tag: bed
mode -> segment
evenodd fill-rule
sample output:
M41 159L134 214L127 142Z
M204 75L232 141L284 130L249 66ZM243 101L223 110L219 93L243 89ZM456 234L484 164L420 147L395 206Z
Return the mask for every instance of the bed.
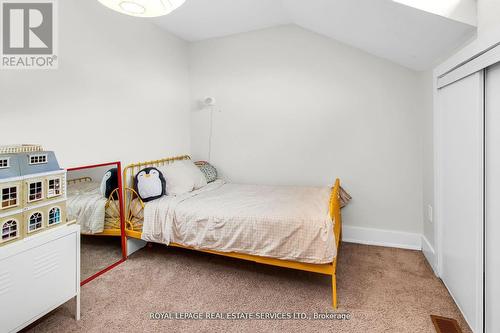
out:
M105 236L121 236L120 221L120 206L118 198L118 189L115 189L108 198L103 197L100 190L100 183L94 181L89 177L74 178L67 181L67 206L68 218L76 220L81 227L81 233L86 235Z
M337 288L336 273L338 253L341 242L341 223L340 181L338 178L332 188L245 185L228 183L222 180L218 180L192 192L176 196L168 196L146 203L142 202L132 185L134 176L144 167L159 167L181 160L190 160L189 155L132 164L124 168L126 236L163 244L271 265L330 275L332 280L332 306L337 309Z

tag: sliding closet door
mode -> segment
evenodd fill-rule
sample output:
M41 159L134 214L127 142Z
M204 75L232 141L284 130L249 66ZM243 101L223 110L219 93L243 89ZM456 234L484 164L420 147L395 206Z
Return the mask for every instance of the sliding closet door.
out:
M485 127L486 177L485 181L486 187L486 206L485 247L486 251L485 262L485 325L487 333L493 333L500 332L500 63L487 69L486 73L485 108L486 112L485 117Z
M482 332L483 256L483 182L484 102L483 95L484 91L483 72L481 71L438 89L437 149L438 187L437 197L438 213L438 261L440 276L462 311L471 328L476 332Z

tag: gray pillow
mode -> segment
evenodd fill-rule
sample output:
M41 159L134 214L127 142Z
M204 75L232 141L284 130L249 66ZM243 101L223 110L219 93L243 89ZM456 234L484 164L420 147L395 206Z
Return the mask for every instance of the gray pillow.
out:
M217 171L215 167L207 162L203 161L199 161L194 163L199 167L201 172L205 175L208 184L209 183L215 181L217 178Z

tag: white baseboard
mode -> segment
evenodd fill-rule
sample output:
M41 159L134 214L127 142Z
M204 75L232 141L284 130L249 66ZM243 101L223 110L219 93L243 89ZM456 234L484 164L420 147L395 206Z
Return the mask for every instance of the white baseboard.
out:
M420 234L369 228L344 225L342 228L342 241L361 244L380 246L399 248L417 250L422 250L427 259L435 271L435 254L434 250L426 238ZM139 250L147 244L145 241L131 238L127 238L127 256Z
M428 240L423 234L422 236L422 252L432 268L435 274L438 275L437 273L437 269L436 264L437 263L436 258L435 250L434 249Z
M382 246L399 248L417 250L422 250L422 234L385 230L360 227L344 225L342 228L342 241L370 245Z

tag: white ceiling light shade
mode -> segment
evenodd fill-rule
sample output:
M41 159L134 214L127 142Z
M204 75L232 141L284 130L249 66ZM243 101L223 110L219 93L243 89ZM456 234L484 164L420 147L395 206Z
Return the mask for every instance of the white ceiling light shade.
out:
M111 9L124 14L140 17L156 17L166 15L170 13L184 4L185 0L97 0L103 5Z

